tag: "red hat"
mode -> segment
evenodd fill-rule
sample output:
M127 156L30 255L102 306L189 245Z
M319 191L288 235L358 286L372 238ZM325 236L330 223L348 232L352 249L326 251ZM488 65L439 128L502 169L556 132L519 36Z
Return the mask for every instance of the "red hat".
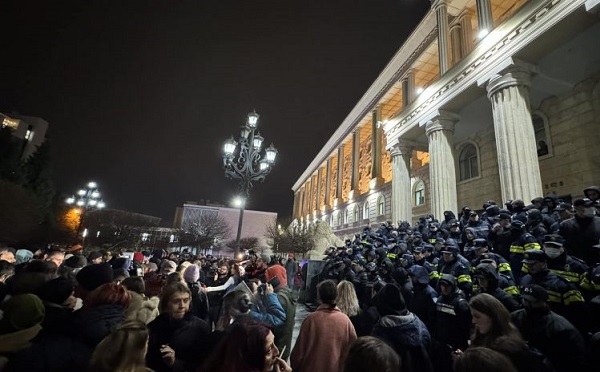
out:
M272 278L277 277L279 280L280 284L276 289L280 287L284 287L287 286L287 276L285 268L283 266L276 264L266 269L265 274L265 279L266 279L268 283Z
M134 252L133 256L133 260L138 262L141 263L144 261L144 256L142 252Z

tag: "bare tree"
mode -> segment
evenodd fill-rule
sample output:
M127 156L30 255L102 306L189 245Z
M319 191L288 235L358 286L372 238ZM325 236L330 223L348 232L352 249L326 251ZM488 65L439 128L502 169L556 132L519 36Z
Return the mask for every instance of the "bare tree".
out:
M198 249L207 249L214 245L219 245L230 237L231 233L230 228L226 221L216 213L206 213L195 218L187 219L179 234L179 241L181 246L187 246Z
M315 244L314 232L312 228L303 228L297 224L280 221L267 226L265 232L265 236L274 253L291 252L301 253L303 254L314 248Z

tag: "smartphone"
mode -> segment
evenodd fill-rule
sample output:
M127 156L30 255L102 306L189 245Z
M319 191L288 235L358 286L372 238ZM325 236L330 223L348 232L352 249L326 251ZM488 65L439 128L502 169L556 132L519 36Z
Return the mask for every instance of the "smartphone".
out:
M280 285L280 281L279 280L276 276L272 278L268 283L274 288L278 287Z

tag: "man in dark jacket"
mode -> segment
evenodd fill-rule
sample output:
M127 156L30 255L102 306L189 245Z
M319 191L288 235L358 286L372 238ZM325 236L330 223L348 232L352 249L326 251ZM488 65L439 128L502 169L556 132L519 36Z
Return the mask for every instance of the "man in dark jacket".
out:
M399 355L402 361L402 371L417 372L425 371L423 372L433 371L433 367L430 360L429 353L431 345L431 336L425 324L414 314L407 309L406 303L399 287L394 284L386 284L377 296L377 301L376 306L381 317L373 328L372 335L384 341L394 349Z
M510 312L520 309L521 305L514 296L499 288L499 275L496 269L492 264L486 263L482 263L476 267L474 277L477 287L477 293L488 293L500 301L507 309Z
M409 274L413 283L413 294L408 309L419 317L431 332L433 334L435 327L436 303L438 296L438 294L429 283L430 279L428 270L424 267L419 265L413 265L409 271Z
M582 371L589 370L586 365L585 346L584 339L580 333L568 320L552 311L547 301L549 297L548 293L543 287L534 284L523 288L523 298L524 308L511 313L511 319L529 345L541 351L551 362L557 372L570 371Z
M284 360L287 360L292 348L292 338L295 321L296 307L296 302L292 292L287 285L287 278L283 277L283 275L287 271L283 268L279 269L280 265L273 265L266 270L265 273L266 280L274 285L274 291L286 315L286 320L281 326L277 327L273 330L275 337L275 344L280 351L285 348L285 350L281 356ZM272 282L273 278L277 278L277 281Z
M600 240L600 217L596 216L596 210L592 200L586 198L575 200L573 204L576 212L575 217L561 223L559 229L559 234L565 238L564 245L570 255L574 256L583 260L591 267L599 261L593 251L593 245L597 244Z

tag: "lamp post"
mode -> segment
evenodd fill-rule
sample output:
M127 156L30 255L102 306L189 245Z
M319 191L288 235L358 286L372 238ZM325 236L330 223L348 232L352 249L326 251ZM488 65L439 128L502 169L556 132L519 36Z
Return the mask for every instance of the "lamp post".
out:
M66 204L78 206L81 212L76 235L76 244L78 240L86 213L92 210L104 208L106 205L102 199L96 182L91 181L82 189L78 190L77 196L72 196L66 199ZM85 234L82 240L82 245L85 238Z
M240 208L240 212L234 258L238 258L240 250L241 231L243 220L243 215L250 190L256 181L264 181L264 178L269 174L277 156L277 151L272 145L263 151L262 146L264 139L256 130L258 124L259 114L254 111L248 114L246 124L242 126L240 136L237 143L232 137L224 143L223 164L225 172L225 177L239 180L239 188L240 196L236 204Z

